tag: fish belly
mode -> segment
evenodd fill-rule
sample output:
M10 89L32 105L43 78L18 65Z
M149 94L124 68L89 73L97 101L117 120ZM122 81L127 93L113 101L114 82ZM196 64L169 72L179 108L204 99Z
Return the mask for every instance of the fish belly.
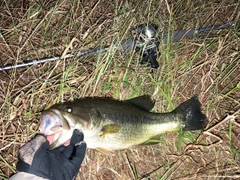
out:
M155 124L135 125L136 126L130 125L122 126L119 132L103 135L97 135L93 137L85 137L85 140L87 144L88 148L94 149L103 148L114 150L126 149L143 143L155 136L168 132L180 130L181 124L178 122L167 122L165 123L159 124Z

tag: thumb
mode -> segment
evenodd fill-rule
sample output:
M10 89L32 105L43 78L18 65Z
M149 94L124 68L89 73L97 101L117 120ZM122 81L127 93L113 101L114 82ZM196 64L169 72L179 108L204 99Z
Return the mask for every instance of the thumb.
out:
M66 148L63 153L65 156L66 157L68 158L72 156L72 153L74 153L75 146L76 144L81 142L83 139L83 133L76 129L73 131L73 132L72 136L70 140L70 143Z
M81 142L75 146L75 150L70 160L75 167L80 168L81 165L86 153L86 149L87 147L86 143L82 141L83 142Z

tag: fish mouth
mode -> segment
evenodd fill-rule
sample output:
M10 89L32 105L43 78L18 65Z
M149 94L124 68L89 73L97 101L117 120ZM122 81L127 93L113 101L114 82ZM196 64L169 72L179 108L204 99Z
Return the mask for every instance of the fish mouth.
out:
M40 133L42 133L46 138L49 142L50 145L54 144L55 142L59 140L64 129L65 130L69 130L70 128L67 121L66 120L61 114L60 111L59 111L55 109L50 109L52 110L47 110L42 113L40 118L41 122L40 126L39 127ZM65 143L64 141L63 143Z

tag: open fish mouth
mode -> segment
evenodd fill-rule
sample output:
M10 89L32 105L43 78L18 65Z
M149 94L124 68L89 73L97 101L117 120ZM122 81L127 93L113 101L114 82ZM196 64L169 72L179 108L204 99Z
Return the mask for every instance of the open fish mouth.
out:
M40 120L41 118L41 123L39 129L41 134L42 133L44 135L49 142L50 145L57 141L61 135L63 131L63 126L65 126L64 128L70 129L69 125L67 124L65 119L64 118L58 110L52 109L54 110L48 110L43 112L41 115Z

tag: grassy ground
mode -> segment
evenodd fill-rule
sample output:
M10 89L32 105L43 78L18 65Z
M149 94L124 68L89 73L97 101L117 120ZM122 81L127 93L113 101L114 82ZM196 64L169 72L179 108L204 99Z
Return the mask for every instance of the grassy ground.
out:
M240 179L240 126L239 122L240 104L240 85L239 24L229 29L205 33L190 40L184 40L174 43L161 44L159 48L161 54L158 60L160 68L151 73L151 68L146 65L140 65L139 61L140 57L138 53L124 53L108 52L80 58L58 61L10 71L0 72L0 105L1 109L0 132L0 179L6 179L16 171L17 150L38 132L39 118L41 111L55 103L88 96L106 96L122 100L145 94L152 95L156 101L155 112L166 112L172 109L195 94L199 94L199 98L203 105L203 110L210 122L204 132L168 133L161 136L158 144L149 146L141 146L122 151L118 151L113 155L105 155L89 149L79 174L78 179L169 179ZM226 23L232 21L239 20L239 2L235 0L216 1L212 0L186 1L182 0L174 1L169 0L135 1L113 1L97 0L88 2L73 0L44 0L38 1L16 0L0 1L0 65L20 62L30 59L62 55L70 46L73 51L108 45L131 36L131 30L138 25L145 23L161 24L162 29L167 30L198 28ZM71 40L78 39L71 47Z

